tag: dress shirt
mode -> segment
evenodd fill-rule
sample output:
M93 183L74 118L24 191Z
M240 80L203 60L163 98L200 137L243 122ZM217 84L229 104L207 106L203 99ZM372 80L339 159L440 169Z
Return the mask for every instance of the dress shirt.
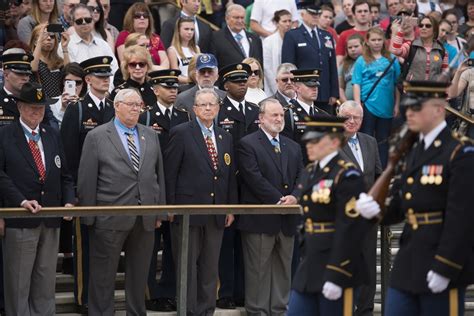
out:
M420 134L420 140L423 139L424 141L425 146L424 147L425 150L428 149L433 142L439 134L447 125L446 121L443 120L440 124L439 124L432 130L427 134L425 135Z
M124 148L127 153L129 158L131 159L127 140L128 136L127 134L132 133L133 135L136 148L139 155L140 157L140 147L138 131L136 126L133 128L129 128L123 125L118 118L114 118L114 124Z
M171 116L167 117L171 120L172 113L173 109L173 105L172 105L168 107L166 107L159 102L157 102L158 107L160 111L163 114L161 115L165 115L165 112L168 108L169 110L169 115Z
M350 148L360 167L361 171L364 171L364 166L361 148L360 146L360 142L357 136L357 134L356 134L351 137L350 138L348 143ZM354 141L350 143L350 139L354 139Z
M333 152L327 155L318 162L320 169L323 169L338 153L337 149L336 151Z
M313 107L313 111L316 112L315 108L314 110L314 105L309 105L305 103L299 99L297 97L297 101L302 107L306 112L309 116L310 114L310 108Z
M210 134L212 140L217 154L218 147L217 149L217 147L216 140L214 132L214 122L208 129L196 116L196 121L200 127L201 129L202 134L204 138L204 139Z
M106 101L105 97L102 99L100 99L93 94L94 93L89 92L89 95L91 99L92 99L94 103L97 108L97 109L101 110L100 105L99 107L100 102L102 102L105 109L106 103Z
M235 41L237 41L235 38L236 35L239 34L242 36L241 44L245 51L246 55L246 56L250 56L249 54L250 48L250 44L247 37L246 32L245 34L245 29L242 30L238 33L233 32L229 27L229 30L231 33Z
M24 129L30 133L34 132L39 135L40 135L40 132L39 125L33 130L24 123L20 116L20 123ZM46 171L45 157L44 150L41 138L40 136L37 144L41 154L42 161ZM25 136L27 143L31 140L30 139L25 133Z
M241 103L243 107L243 110L244 116L246 111L245 106L245 100L244 100L240 102L237 101L233 99L229 96L227 96L227 97L231 103L236 109L239 113L240 112L239 105L239 103Z
M317 42L318 40L319 47L321 47L321 42L319 38L318 31L317 27L316 27L313 29L310 28L310 27L303 23L303 25L307 31L310 35L312 38L312 32L314 29L314 33L315 31Z
M277 140L280 145L280 149L281 147L281 142L280 144L279 134L278 134L274 137L265 131L266 130L262 128L262 130L265 134L270 142L271 143L274 138Z

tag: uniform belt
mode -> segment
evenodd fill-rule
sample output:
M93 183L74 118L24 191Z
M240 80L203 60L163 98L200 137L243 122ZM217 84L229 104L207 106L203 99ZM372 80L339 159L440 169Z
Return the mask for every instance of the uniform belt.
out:
M305 232L310 234L321 233L327 233L334 232L335 230L335 223L333 222L306 222L305 225Z
M414 230L418 229L418 225L422 225L441 224L443 221L443 213L441 212L431 212L419 213L415 213L410 209L406 215L406 222L411 225L413 230Z

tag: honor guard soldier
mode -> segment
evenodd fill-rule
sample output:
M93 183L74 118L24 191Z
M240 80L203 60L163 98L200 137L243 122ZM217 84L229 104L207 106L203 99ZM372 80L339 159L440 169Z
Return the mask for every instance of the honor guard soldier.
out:
M155 71L149 73L150 79L157 101L153 106L148 106L145 112L141 114L139 122L144 125L151 127L159 136L161 150L164 152L168 144L170 131L173 127L190 120L189 114L184 110L173 107L177 97L178 85L178 77L181 73L181 70L171 69ZM176 276L173 261L171 245L170 225L169 221L163 221L161 227L155 230L155 239L153 255L151 259L150 267L148 277L148 287L146 305L148 310L167 312L172 311L176 309L175 301L176 293ZM161 236L163 236L162 272L158 283L156 277L157 265L157 253L160 247Z
M400 315L409 316L420 315L441 316L464 315L465 288L474 282L474 241L472 231L474 224L474 215L472 208L474 169L474 145L472 140L452 133L445 121L446 93L449 83L428 81L405 82L406 95L400 104L406 108L407 127L411 131L419 134L417 140L403 161L402 172L392 185L391 200L385 212L380 214L379 206L370 195L361 195L355 207L365 218L382 217L381 225L389 225L406 221L400 240L400 247L393 265L384 314L389 316Z
M285 128L282 134L294 140L302 146L303 158L305 164L308 163L305 147L305 143L301 141L301 139L306 130L307 121L304 119L308 116L312 116L318 113L327 113L315 106L314 103L317 99L319 91L319 87L320 69L299 69L290 71L294 77L297 99L288 105L285 115Z
M140 94L143 100L145 107L153 107L156 103L156 97L152 85L147 80L147 74L152 68L153 64L149 52L145 47L135 45L125 49L123 58L124 60L121 69L125 82L115 87L110 96L110 99L113 100L118 91L128 88L136 89Z
M72 176L77 184L78 171L82 148L87 133L98 126L108 122L114 117L114 107L111 101L106 99L112 74L111 63L113 59L109 56L99 56L84 61L80 64L86 74L85 79L89 87L89 91L82 100L68 106L65 112L61 127L61 134L64 145L65 153ZM75 224L75 253L74 255L76 267L80 267L75 272L75 297L78 311L84 312L86 310L88 293L87 294L88 276L88 243L87 226L80 224L80 220L76 219Z
M367 268L362 253L362 241L366 232L372 224L361 216L355 209L356 199L365 187L363 174L353 164L342 159L338 151L345 142L343 118L317 114L307 121L307 129L302 139L306 144L309 159L312 163L307 168L300 187L301 191L300 203L303 208L304 223L301 229L302 234L300 263L293 279L292 291L290 297L288 316L325 316L352 315L353 305L353 288L365 282L367 277Z
M222 102L217 119L218 126L229 132L232 136L234 145L236 147L242 137L259 130L259 109L257 105L244 100L248 87L248 79L251 72L251 67L247 64L239 63L225 66L219 72L219 77L222 79L224 90L228 93ZM243 305L244 297L243 278L243 261L242 248L240 240L240 232L235 229L235 224L230 227L226 228L224 232L224 238L222 244L219 265L219 277L221 285L219 289L217 307L225 309L235 309L237 300L238 305ZM239 178L237 183L240 185ZM236 165L238 165L237 158Z

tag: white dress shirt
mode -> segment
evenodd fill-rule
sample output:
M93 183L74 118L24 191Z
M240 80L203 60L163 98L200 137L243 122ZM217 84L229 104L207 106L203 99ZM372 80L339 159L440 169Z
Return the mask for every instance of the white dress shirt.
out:
M250 44L244 29L239 32L240 33L234 33L229 27L229 30L231 33L235 41L237 42L237 40L235 38L236 35L239 34L242 36L241 43L244 49L247 58L249 56L250 46Z
M439 124L431 131L428 134L424 135L420 134L420 140L423 139L424 141L424 149L427 150L439 134L447 125L446 121L443 120L440 124Z

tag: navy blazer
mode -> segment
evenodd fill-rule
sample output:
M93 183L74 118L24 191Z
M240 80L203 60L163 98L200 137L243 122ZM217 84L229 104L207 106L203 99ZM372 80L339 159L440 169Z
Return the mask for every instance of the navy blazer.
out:
M3 207L19 207L22 200L37 200L41 206L62 206L67 203L74 203L74 196L73 182L67 168L66 161L59 133L48 125L40 124L40 133L44 151L46 176L44 183L39 180L40 176L20 122L19 121L0 129L0 168L4 173L0 180L1 184ZM6 226L12 228L33 228L39 226L42 221L48 227L59 227L61 218L44 218L38 217L29 219L6 219ZM6 185L10 187L5 190Z
M313 40L303 24L299 27L288 31L285 35L282 46L282 63L292 63L299 69L313 69L318 68L321 70L320 77L320 83L318 97L318 101L328 101L330 97L339 97L338 77L336 60L335 45L335 41L329 32L318 28L319 46L317 41Z
M164 154L165 177L167 200L167 204L234 204L238 203L233 150L233 144L231 135L220 128L214 125L214 132L218 157L218 170L214 170L200 126L194 119L189 122L178 125L171 129L169 142ZM190 225L201 226L206 224L210 215L191 215L190 220ZM224 227L225 216L219 215L215 217L218 227Z
M299 190L297 186L303 167L301 148L296 142L280 134L280 143L281 153L277 154L265 133L260 128L259 130L242 138L237 147L240 177L242 181L241 192L241 204L277 204L281 197L288 195L299 196ZM254 233L278 234L281 230L287 237L296 234L296 226L299 215L241 215L237 227L243 231Z

